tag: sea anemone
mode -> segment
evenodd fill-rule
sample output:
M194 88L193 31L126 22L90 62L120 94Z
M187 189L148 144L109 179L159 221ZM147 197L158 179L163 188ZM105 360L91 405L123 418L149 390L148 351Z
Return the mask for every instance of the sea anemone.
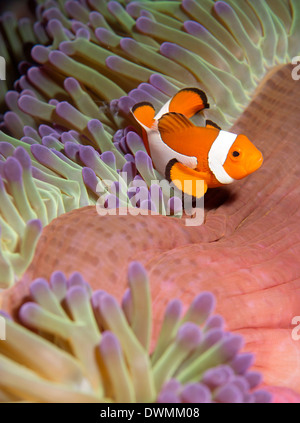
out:
M171 300L166 308L159 336L153 351L149 356L152 320L149 283L144 268L137 262L131 262L128 272L129 288L124 295L121 307L113 296L102 290L93 292L80 273L75 273L67 279L63 273L58 271L52 274L49 282L39 277L30 286L31 300L21 306L19 313L20 324L6 317L7 341L0 343L0 401L81 402L169 402L181 403L234 402L270 402L270 394L262 390L254 390L261 382L261 374L248 370L254 360L252 354L239 352L244 343L242 337L225 331L222 316L212 315L215 299L210 292L201 292L182 316L182 302L177 299ZM33 329L35 333L25 327Z
M289 66L273 75L236 124L234 130L249 133L260 145L264 153L265 167L243 182L226 189L214 190L206 200L205 224L198 227L185 226L185 219L174 219L162 216L110 216L99 216L94 206L84 207L62 215L44 228L31 264L17 285L8 290L2 295L3 309L13 313L27 297L30 282L40 276L48 280L58 268L68 276L78 270L94 289L104 289L121 301L121 293L126 289L126 267L133 260L141 261L149 273L153 303L153 332L155 340L169 298L180 298L185 305L189 305L200 291L211 291L217 299L217 312L224 317L230 331L242 334L246 342L246 351L256 353L255 369L261 371L268 386L300 392L299 355L300 344L292 339L292 318L299 315L300 300L299 293L299 186L298 181L299 165L296 135L291 137L291 132L295 134L300 107L298 94L294 87L298 83L289 78L293 67ZM265 114L272 114L273 119L266 124ZM290 131L281 127L282 118ZM275 107L280 96L282 108Z
M127 1L83 1L39 2L36 12L36 22L18 21L10 14L2 16L2 28L8 51L4 56L12 62L24 61L19 70L25 74L14 84L16 91L6 91L1 81L6 105L10 110L4 114L1 141L10 144L10 148L3 147L1 152L2 162L12 156L16 147L22 147L30 156L32 163L31 169L39 206L24 196L29 208L43 208L43 226L62 213L81 207L95 204L101 191L102 206L115 208L123 206L145 208L164 214L182 215L181 199L172 194L162 186L150 188L151 181L160 181L163 177L155 170L139 136L130 125L133 121L129 110L137 101L150 100L158 110L178 89L187 86L198 86L207 92L212 107L205 116L216 121L225 129L229 128L249 103L258 84L272 67L289 62L298 50L297 31L298 1L263 2L205 1L186 0L166 3L158 1L126 2ZM18 242L8 248L6 240L1 236L6 265L10 269L10 277L1 283L2 287L10 286L26 267L16 267L10 257L21 254L20 246L23 242L23 234L18 231ZM35 45L26 63L19 47L26 41ZM153 191L159 191L160 204L154 198ZM34 251L36 241L32 241L30 258ZM10 199L20 213L13 194ZM26 215L20 218L26 226L28 220ZM8 222L3 222L16 232L15 226ZM4 185L9 195L8 181L4 180ZM199 116L196 121L200 123L204 120ZM122 174L129 177L123 182Z

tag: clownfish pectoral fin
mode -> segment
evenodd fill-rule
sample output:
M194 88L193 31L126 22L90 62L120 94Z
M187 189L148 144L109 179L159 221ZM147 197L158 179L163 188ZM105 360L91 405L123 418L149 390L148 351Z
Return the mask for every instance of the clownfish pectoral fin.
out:
M175 187L181 191L185 194L189 195L195 198L199 198L203 197L207 190L207 184L204 179L205 175L204 173L198 172L187 167L175 159L169 161L166 167L165 176L167 180L175 185Z
M133 115L137 121L144 129L148 129L152 127L154 123L155 110L152 104L147 102L140 102L132 107L131 111Z
M221 130L221 127L220 127L214 122L210 120L206 120L206 128L211 128Z
M169 112L173 112L180 113L184 115L188 118L190 118L199 112L206 108L209 108L209 106L206 94L201 90L197 88L184 88L177 93L171 100L169 106Z
M177 134L178 132L182 132L183 130L195 127L195 126L187 117L182 114L173 112L169 112L171 113L164 114L158 121L158 128L162 138L163 140L164 136L164 135L173 134Z

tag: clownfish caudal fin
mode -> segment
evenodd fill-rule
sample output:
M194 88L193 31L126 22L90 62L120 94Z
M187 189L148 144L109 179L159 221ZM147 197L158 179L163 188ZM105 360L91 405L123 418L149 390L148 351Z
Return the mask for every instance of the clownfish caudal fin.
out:
M164 138L164 135L177 133L182 131L186 129L195 127L195 126L187 117L182 114L178 113L171 112L165 114L159 119L158 124L158 128L162 138Z
M221 130L221 127L220 127L214 122L210 120L206 120L206 128L215 129Z
M131 111L133 115L139 124L145 129L147 129L151 128L154 123L155 110L152 104L147 102L141 102L132 107Z
M180 113L184 115L188 118L190 118L199 112L206 108L209 108L209 106L206 94L201 90L197 88L184 88L177 93L171 100L169 106L169 112L173 112Z
M203 197L207 190L207 185L204 179L204 173L198 172L189 168L176 160L177 159L173 159L169 161L166 167L165 176L169 182L174 184L176 188L183 192L183 193L191 196L194 198L199 198Z

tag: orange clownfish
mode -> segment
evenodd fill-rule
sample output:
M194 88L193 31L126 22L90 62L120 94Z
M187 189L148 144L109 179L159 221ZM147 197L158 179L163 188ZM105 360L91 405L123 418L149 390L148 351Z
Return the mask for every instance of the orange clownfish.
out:
M171 182L185 193L196 198L202 197L209 188L221 186L243 178L256 170L262 165L263 159L262 154L245 135L238 135L223 130L215 123L207 120L205 128L196 126L188 119L197 113L209 107L205 93L197 88L187 88L181 90L163 106L159 113L155 115L155 109L150 103L144 102L136 104L131 110L135 118L143 129L143 138L145 146L152 159L155 168ZM197 180L204 180L204 192L197 192ZM184 181L192 181L187 190L183 189L185 185Z

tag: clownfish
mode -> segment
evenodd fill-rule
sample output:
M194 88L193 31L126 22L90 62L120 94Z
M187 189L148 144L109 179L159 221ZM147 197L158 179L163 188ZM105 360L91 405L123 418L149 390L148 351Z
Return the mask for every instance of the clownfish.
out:
M197 88L186 88L181 90L170 100L165 104L157 114L152 104L147 102L138 103L131 110L132 114L143 130L143 140L147 151L152 159L155 169L185 194L198 198L203 196L208 188L218 187L241 179L259 169L263 161L262 154L245 135L238 135L223 130L214 122L206 120L206 127L195 126L189 119L195 114L209 107L205 93ZM197 192L197 180L204 180L204 192ZM185 191L184 187L187 180L192 182Z

